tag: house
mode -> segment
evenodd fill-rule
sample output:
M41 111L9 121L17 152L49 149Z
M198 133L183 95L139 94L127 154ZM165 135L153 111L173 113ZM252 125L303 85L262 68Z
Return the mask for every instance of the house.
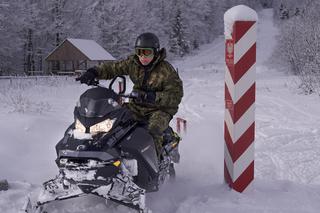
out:
M65 40L48 55L45 59L47 64L47 68L46 72L51 74L66 75L71 75L95 65L98 65L104 62L109 61L115 60L115 58L102 47L93 40L77 39L69 38Z

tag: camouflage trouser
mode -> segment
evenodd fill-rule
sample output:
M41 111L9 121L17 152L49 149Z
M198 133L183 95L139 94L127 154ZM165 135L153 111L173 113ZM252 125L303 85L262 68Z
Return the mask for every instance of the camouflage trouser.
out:
M167 113L161 111L157 111L153 113L148 117L148 121L147 128L149 132L152 136L154 140L156 147L158 155L159 155L162 148L163 140L163 132L168 128L170 120L171 120L171 116Z
M160 152L162 148L163 138L163 132L168 128L170 120L172 119L171 115L165 112L159 110L148 113L147 115L143 115L139 113L136 111L132 111L134 115L135 120L146 123L146 128L149 132L153 138L157 151L158 157L160 154Z

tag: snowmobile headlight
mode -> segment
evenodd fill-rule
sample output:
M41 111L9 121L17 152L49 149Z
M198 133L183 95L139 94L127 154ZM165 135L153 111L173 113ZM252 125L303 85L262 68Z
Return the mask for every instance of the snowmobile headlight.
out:
M61 158L60 160L60 164L63 165L67 163L68 159L65 158Z
M84 125L77 119L76 118L75 125L75 129L79 131L80 132L85 133L86 129Z
M92 134L96 134L100 132L109 132L113 126L115 119L111 120L112 119L107 119L103 121L90 127L90 133Z

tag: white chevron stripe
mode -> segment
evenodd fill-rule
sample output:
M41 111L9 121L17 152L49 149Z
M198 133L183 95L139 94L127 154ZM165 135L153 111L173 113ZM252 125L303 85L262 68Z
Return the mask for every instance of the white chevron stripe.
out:
M237 141L245 132L252 124L255 120L255 103L253 103L248 109L234 125L232 118L228 109L225 109L225 118L226 124L233 142L233 143L237 142Z
M246 93L255 82L256 76L255 68L256 68L255 64L253 64L250 68L242 77L237 83L235 86L235 95L234 103L237 103L240 98Z
M229 91L231 97L233 101L233 103L237 103L238 101L252 85L253 84L255 83L256 74L255 70L256 66L256 64L253 64L250 68L235 85L234 83L229 70L227 69L229 69L226 65L225 81Z
M231 97L233 101L234 104L235 102L234 103L235 98L235 85L232 78L228 67L226 65L225 68L225 82L227 86Z
M235 138L235 124L234 126L232 118L228 109L225 109L225 119L226 125L228 129L230 135L233 142L234 144L235 140L234 140Z
M228 170L230 176L233 182L234 172L234 164L228 149L226 145L226 144L225 142L224 151L224 157L226 164L226 166Z
M241 58L256 42L256 22L255 24L251 26L251 27L242 37L235 45L234 50L234 64L236 64Z
M254 157L255 145L256 144L252 143L251 144L246 150L239 158L235 163L234 172L234 180L235 182L244 171L246 169L247 169L250 164L254 161Z
M225 161L230 175L233 182L235 182L244 171L254 160L254 143L251 144L247 149L239 158L234 164L225 142L225 148L224 146L225 152Z

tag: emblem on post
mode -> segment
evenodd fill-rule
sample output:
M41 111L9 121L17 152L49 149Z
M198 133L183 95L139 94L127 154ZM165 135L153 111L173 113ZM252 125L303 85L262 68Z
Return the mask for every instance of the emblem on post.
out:
M233 65L234 61L234 43L232 39L227 39L226 42L226 55L225 60L226 58L226 64L229 65Z

